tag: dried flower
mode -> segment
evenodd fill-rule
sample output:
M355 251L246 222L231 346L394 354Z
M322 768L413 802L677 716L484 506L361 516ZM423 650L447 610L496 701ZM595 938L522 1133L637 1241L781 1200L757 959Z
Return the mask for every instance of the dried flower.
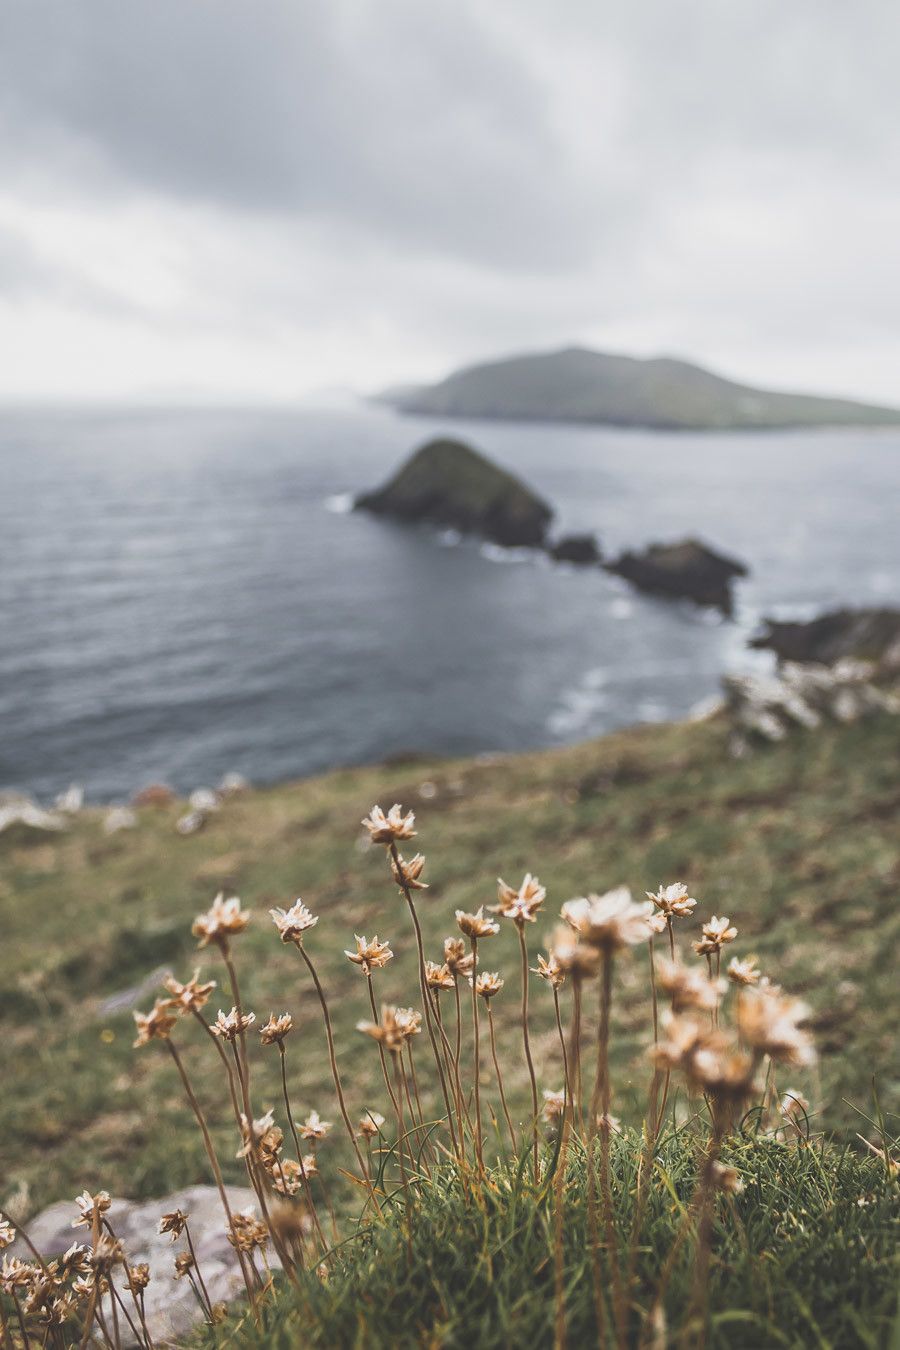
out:
M504 985L504 980L500 977L498 972L490 972L486 971L478 974L475 980L475 993L487 1002L501 991Z
M145 1290L149 1284L151 1276L150 1267L148 1263L140 1263L126 1267L129 1282L133 1290L137 1292Z
M122 1243L105 1232L101 1232L90 1253L90 1261L95 1270L102 1274L109 1274L113 1267L124 1263L125 1256Z
M171 1233L173 1242L179 1238L188 1221L188 1215L179 1209L170 1212L164 1213L159 1220L158 1231L160 1235Z
M558 1121L562 1116L565 1108L565 1091L555 1091L544 1089L543 1094L544 1101L543 1110L544 1118L550 1122Z
M772 1060L798 1067L814 1063L815 1054L810 1033L799 1026L810 1016L810 1008L802 1000L764 988L742 989L737 1002L737 1023L740 1035L745 1043L761 1054L770 1056Z
M281 908L274 908L269 911L273 921L279 933L282 943L292 943L298 946L302 945L303 933L318 923L318 918L312 914L299 897L287 911Z
M291 1015L286 1012L280 1015L270 1014L269 1019L260 1029L261 1043L265 1045L277 1044L282 1045L285 1038L293 1028L293 1020Z
M198 945L201 949L212 942L222 947L227 946L228 939L243 932L250 920L250 913L241 909L241 900L237 897L226 898L223 892L217 895L208 911L198 916L192 926L192 932L199 940Z
M454 978L447 964L440 964L426 960L425 965L425 977L428 987L437 990L445 990L452 989L455 984Z
M460 977L467 978L474 972L474 960L471 952L467 950L466 945L461 938L447 937L444 942L444 954L445 962L451 973L456 978Z
M283 1131L275 1125L271 1107L262 1117L252 1120L249 1125L246 1115L240 1114L240 1127L243 1144L235 1157L243 1158L256 1152L264 1164L269 1165L281 1149L283 1142Z
M96 1213L97 1219L109 1210L111 1203L110 1195L103 1189L93 1196L86 1190L74 1200L80 1211L79 1217L72 1222L72 1227L91 1226Z
M11 1245L15 1239L16 1233L12 1225L0 1214L0 1250L1 1250Z
M420 877L425 865L425 857L421 854L417 854L412 858L406 861L399 852L395 858L392 854L390 861L392 876L401 890L420 890L427 889L427 883L421 882Z
M398 1007L395 1011L395 1018L405 1040L421 1033L422 1014L412 1008Z
M546 890L532 874L527 873L517 891L498 877L498 904L492 907L492 911L521 925L527 922L535 922L539 911L546 897Z
M696 899L689 896L687 888L683 883L674 883L664 887L661 885L656 893L645 892L652 902L657 912L668 919L674 917L689 917L697 903Z
M251 1252L256 1248L265 1246L269 1237L267 1226L256 1217L251 1209L233 1214L231 1224L227 1236L232 1246L241 1251Z
M213 1034L229 1042L234 1042L240 1034L251 1026L255 1021L255 1014L251 1012L239 1016L237 1008L233 1007L227 1015L220 1009L214 1022L210 1028Z
M381 1043L386 1050L393 1053L401 1052L406 1039L405 1023L397 1015L402 1011L393 1006L382 1005L380 1021L376 1023L361 1020L357 1025L357 1029Z
M712 1177L715 1188L724 1192L735 1195L740 1194L744 1188L742 1179L736 1168L714 1161L712 1165Z
M59 1277L64 1278L77 1274L87 1274L90 1269L90 1249L83 1244L75 1242L71 1245L59 1260Z
M621 886L601 896L594 894L566 902L562 908L562 917L587 945L609 953L624 947L646 941L648 936L646 919L650 907L634 903L629 888Z
M373 1138L380 1132L381 1128L385 1123L385 1117L376 1111L368 1111L360 1118L359 1125L359 1131L362 1136L369 1139Z
M558 924L554 930L550 944L551 958L562 971L570 973L576 978L589 978L597 974L599 968L600 954L598 950L578 938L572 928L565 924Z
M373 806L369 816L361 822L368 831L372 842L389 845L393 843L413 838L416 833L414 829L415 815L411 812L404 815L402 807L398 804L394 804L386 815L380 806Z
M345 954L351 962L360 966L363 972L367 976L371 974L372 970L384 967L393 958L393 953L388 943L379 941L376 934L370 943L364 936L354 935L357 949L354 953L345 949Z
M478 939L497 934L499 930L499 924L484 917L484 906L480 906L477 912L471 913L459 909L455 911L455 916L459 929L463 934L471 939Z
M179 1011L186 1012L200 1011L207 1003L212 991L216 986L215 980L204 983L199 982L199 968L197 968L188 982L184 984L179 983L173 976L166 977L165 986L171 997L172 1003L178 1007Z
M194 1266L194 1261L192 1255L187 1251L183 1251L176 1254L174 1263L175 1269L175 1274L174 1278L179 1279L189 1274Z
M709 979L702 970L695 966L686 967L677 961L671 961L661 958L657 967L657 982L661 990L670 996L672 1009L677 1013L692 1009L711 1011L716 1008L727 986L723 979Z
M803 1094L794 1089L788 1089L782 1097L779 1106L780 1113L788 1119L793 1120L802 1116L810 1110L810 1104Z
M531 973L535 973L541 978L547 981L553 989L558 990L563 986L566 976L566 971L555 953L551 952L548 958L538 954L537 959L538 963L537 967L531 969Z
M733 983L744 986L757 985L760 979L760 972L757 966L755 956L750 956L744 959L732 957L727 967L727 976Z
M752 1091L756 1060L739 1049L725 1032L702 1023L694 1016L666 1013L663 1023L668 1038L652 1048L651 1054L659 1067L681 1069L691 1090L709 1094L721 1120L724 1114L732 1112L744 1103Z
M133 1015L138 1035L133 1043L135 1048L141 1047L156 1039L167 1039L178 1020L177 1013L173 1011L174 1005L170 999L156 1001L151 1011L145 1014L135 1011Z
M312 1140L320 1140L325 1138L332 1128L331 1122L323 1121L316 1110L312 1110L300 1129L300 1134L303 1139Z
M721 950L722 946L734 940L737 935L737 929L730 925L730 920L726 917L718 917L713 915L711 919L702 926L702 939L693 942L693 948L698 955L709 955L717 953Z
M648 928L653 935L658 935L668 930L669 921L666 915L660 912L654 912L647 915L646 920Z

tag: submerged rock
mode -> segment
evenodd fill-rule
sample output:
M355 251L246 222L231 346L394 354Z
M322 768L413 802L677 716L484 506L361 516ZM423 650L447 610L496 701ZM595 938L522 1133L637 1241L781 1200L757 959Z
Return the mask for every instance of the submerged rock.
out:
M602 555L595 536L587 533L563 536L553 543L548 550L551 557L557 561L567 562L579 565L590 565L599 563Z
M750 647L773 650L781 661L831 664L847 657L885 664L900 671L900 610L887 608L856 609L846 608L827 612L808 622L787 622L765 619L766 630L751 640Z
M641 553L625 552L612 562L605 564L607 570L624 577L641 590L675 598L688 598L700 605L716 607L730 614L732 606L731 584L734 578L748 575L748 568L739 561L716 552L696 539L687 539L676 543L651 545Z
M450 528L508 547L543 545L553 512L547 503L513 475L495 465L464 442L442 438L423 445L382 488L356 498L355 508L413 523L423 522Z

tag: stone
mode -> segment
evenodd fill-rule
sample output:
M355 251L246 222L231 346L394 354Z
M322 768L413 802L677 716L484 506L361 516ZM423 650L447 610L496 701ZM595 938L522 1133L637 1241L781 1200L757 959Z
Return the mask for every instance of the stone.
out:
M734 579L748 574L748 569L742 562L717 552L695 539L689 538L672 544L653 544L640 553L626 551L605 566L610 571L625 578L638 588L647 592L674 598L689 598L699 605L715 607L730 615L732 608L731 585Z
M800 727L813 731L826 720L853 722L878 713L900 714L900 699L873 683L876 667L871 663L845 660L832 666L787 662L777 673L734 675L724 677L725 709L738 740L733 747L744 752L746 736L776 742L784 740L793 728Z
M889 670L900 671L900 610L888 608L845 608L827 612L807 622L765 620L765 630L749 641L752 648L773 650L780 661L830 665L846 657L876 662L885 666Z
M553 543L548 550L550 556L555 560L580 565L588 565L600 563L601 557L601 551L593 534L586 533L563 536Z

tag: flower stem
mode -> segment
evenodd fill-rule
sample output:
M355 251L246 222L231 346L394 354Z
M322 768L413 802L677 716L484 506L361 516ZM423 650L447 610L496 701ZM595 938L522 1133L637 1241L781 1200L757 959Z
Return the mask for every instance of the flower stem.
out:
M539 1178L538 1141L538 1099L536 1079L530 1044L528 1021L528 957L523 922L516 922L519 937L522 977L522 1006L521 1010L524 1048L531 1086L533 1117L532 1133L533 1137L533 1173L535 1186Z

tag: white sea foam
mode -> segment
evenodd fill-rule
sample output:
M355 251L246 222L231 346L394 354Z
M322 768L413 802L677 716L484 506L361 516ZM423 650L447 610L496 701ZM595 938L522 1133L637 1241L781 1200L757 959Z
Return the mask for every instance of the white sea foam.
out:
M350 513L353 509L354 499L353 494L349 493L340 493L329 496L325 501L326 510L332 513L341 515Z
M489 561L504 564L512 564L533 561L536 555L535 550L528 548L509 548L489 542L485 542L481 546L479 551L482 556Z
M608 705L608 695L605 688L608 678L607 671L600 666L586 672L579 684L561 694L558 705L547 719L547 728L554 736L571 737L589 728Z
M634 606L632 601L625 597L620 596L615 598L612 602L609 608L610 615L614 618L621 620L626 619L631 617L634 611Z

